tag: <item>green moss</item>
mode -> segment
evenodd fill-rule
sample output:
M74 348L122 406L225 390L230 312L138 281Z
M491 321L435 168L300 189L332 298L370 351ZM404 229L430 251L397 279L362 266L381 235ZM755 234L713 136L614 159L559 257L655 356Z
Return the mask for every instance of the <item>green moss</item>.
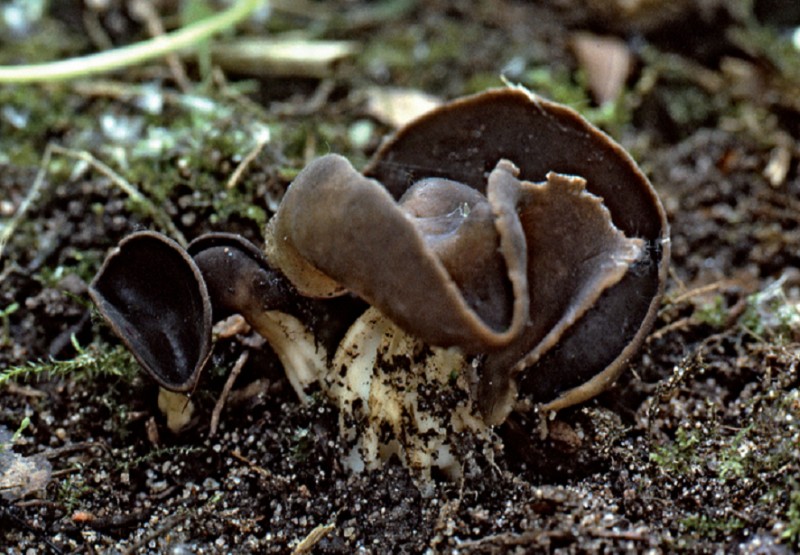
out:
M408 74L413 72L418 63L413 54L414 48L418 46L422 41L419 28L414 26L399 27L369 42L362 51L359 62L367 72L387 71L397 74Z
M758 57L772 65L777 75L784 80L800 84L800 56L790 38L778 32L777 28L752 24L743 27L733 28L729 31L729 37L735 43L753 56Z
M13 86L0 88L0 162L21 166L38 167L49 139L68 149L89 152L99 161L107 165L173 219L188 212L222 224L232 218L251 221L260 229L268 218L265 210L259 207L261 183L245 172L232 190L225 187L230 175L246 155L267 136L280 138L283 126L270 120L268 115L238 106L236 94L214 90L207 96L182 95L150 86L132 86L109 90L107 94L130 99L126 104L101 96L82 98L59 86ZM73 178L76 171L92 174L96 169L56 153L47 169L50 183L60 183ZM128 198L126 208L146 221L153 220L152 205ZM87 261L78 271L82 278L90 277L96 268L95 261ZM319 140L320 149L326 148L336 133L331 132ZM81 269L91 265L89 273Z
M647 47L640 50L644 67L638 81L633 90L631 102L636 109L644 108L643 117L655 120L659 131L675 135L679 138L688 135L699 127L716 124L717 120L733 110L736 105L729 90L723 86L720 75L700 64L683 57L660 51L654 47Z
M605 129L613 135L619 134L623 126L630 122L632 115L625 91L616 101L599 106L593 105L586 78L584 73L580 71L573 73L562 67L544 66L537 66L526 70L521 78L521 84L540 95L568 106L578 111L592 123Z
M82 500L90 494L92 490L91 486L84 480L83 475L80 473L73 475L69 475L58 481L56 496L56 501L62 505L66 514L71 515L80 507Z
M55 360L30 362L26 365L8 367L0 372L0 388L10 381L31 382L40 377L68 376L73 380L90 382L102 377L111 377L130 382L139 371L139 366L128 351L121 344L111 349L101 346L92 344L85 348L81 347L73 337L73 345L78 352L77 356L68 360Z
M659 102L665 109L672 123L682 129L694 129L708 122L712 121L720 109L713 97L700 87L690 83L675 81L660 88L655 94Z
M375 75L388 75L393 86L413 87L432 92L450 91L454 89L463 94L463 86L451 87L461 79L460 71L453 70L466 63L464 53L484 49L482 41L482 27L467 25L462 20L440 19L434 23L424 22L417 25L396 26L370 40L365 46L358 60L363 72ZM486 54L482 53L474 55L479 65L487 65L482 57ZM464 73L468 75L475 67L464 67Z
M79 107L79 101L62 86L43 87L7 85L0 87L0 164L11 164L30 167L38 166L47 141L73 126L92 126L91 120L85 117Z
M718 475L721 480L726 481L733 481L753 472L753 465L752 456L756 450L750 448L749 441L749 437L752 432L753 423L738 432L731 443L724 447L719 456Z
M119 457L114 467L115 471L120 472L128 472L132 469L160 460L176 460L200 453L205 451L202 447L187 445L189 446L173 446L154 449L139 457Z
M290 451L292 458L298 462L301 462L305 460L310 456L314 446L314 444L310 429L306 428L298 428L291 438L291 444Z
M64 259L63 263L55 267L43 266L36 275L35 278L43 287L49 288L60 289L60 283L67 275L74 274L78 276L83 282L89 283L93 278L101 264L104 254L98 251L80 251L72 248Z
M701 323L706 324L714 328L721 329L728 320L729 312L722 295L716 295L712 300L705 303L696 308L693 315L694 319Z
M138 186L144 195L160 207L177 202L175 212L179 215L193 213L214 223L223 223L232 218L251 220L258 227L264 226L267 216L265 211L253 206L259 199L257 190L260 184L245 173L234 188L228 189L226 185L232 173L246 155L266 136L270 137L275 134L276 125L235 108L230 99L224 98L186 96L162 114L147 116L147 131L133 144L116 145L125 178ZM141 209L130 202L128 208L135 212Z
M446 19L439 22L436 29L436 33L430 36L422 52L416 51L416 58L419 62L429 65L439 65L462 60L465 52L465 44L480 44L480 28L471 26L465 26L462 21L451 19Z
M89 46L89 40L87 35L70 31L65 24L56 20L45 17L29 23L29 32L23 37L14 37L12 32L3 25L3 18L0 18L0 44L4 42L8 43L4 48L0 48L0 65L15 65L24 63L28 64L52 61L78 54ZM17 2L17 4L36 4L28 0L24 2Z
M10 439L6 442L0 441L0 454L6 449L12 447L18 440L22 434L28 427L30 424L30 417L24 417L19 426Z
M497 72L480 72L474 74L468 78L464 86L464 94L473 94L492 88L500 87L504 85L502 78Z
M589 106L590 100L584 88L573 79L573 75L564 67L539 66L527 69L524 73L522 79L522 84L528 88L555 101L568 105L578 110L585 109Z
M699 430L688 430L684 428L677 428L675 440L656 447L651 451L649 458L665 472L686 475L694 474L697 467L700 463L700 458L697 448L701 440L701 436Z
M0 311L0 347L4 346L10 342L10 316L18 310L20 305L16 302L10 304L1 310Z
M718 482L707 481L706 488L722 488L718 491L736 492L736 497L754 504L762 515L769 515L769 526L776 526L783 540L800 547L800 484L796 479L794 470L798 456L797 439L800 435L800 389L781 390L778 381L765 386L766 390L754 395L741 412L749 416L748 424L731 437L724 426L705 426L702 430L692 427L678 429L674 440L654 448L649 457L660 473L669 475L668 480L684 479L688 484L699 478ZM715 513L713 506L702 512L690 512L679 521L681 531L696 540L698 535L704 539L721 540L744 527L739 518ZM686 543L691 549L692 542L686 537L680 543ZM797 376L787 375L779 377L791 381Z
M786 521L786 526L781 535L781 539L787 541L795 547L800 547L800 483L792 477L789 481L790 490L789 491L789 505L785 515Z

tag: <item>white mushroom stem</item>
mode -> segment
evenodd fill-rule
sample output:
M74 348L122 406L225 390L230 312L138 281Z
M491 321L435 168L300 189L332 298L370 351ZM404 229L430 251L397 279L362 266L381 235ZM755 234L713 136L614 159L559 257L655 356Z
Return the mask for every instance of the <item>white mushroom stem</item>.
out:
M251 316L250 324L268 341L284 368L287 378L303 404L309 402L308 388L319 381L327 370L327 351L317 343L311 331L295 317L279 311L265 311Z
M158 398L158 406L161 411L167 418L167 426L170 431L177 434L186 427L193 418L195 406L188 394L184 393L170 391L160 386Z
M401 329L375 308L369 308L349 329L329 364L326 351L316 342L312 333L297 318L278 311L269 311L251 315L250 323L268 341L283 365L290 382L302 402L309 402L309 388L317 384L338 409L340 434L345 443L343 465L354 472L379 468L394 455L411 471L423 492L432 493L431 469L436 468L454 480L460 476L463 457L460 448L468 436L490 448L494 436L480 416L473 401L477 378L475 368L459 349L431 347Z
M470 392L476 380L474 368L458 349L430 347L402 330L374 308L370 308L352 325L335 354L330 370L321 382L322 387L339 408L341 436L348 444L343 464L354 472L377 468L394 454L416 474L422 486L430 487L430 469L436 467L452 478L457 478L461 471L457 449L465 433L490 437L490 430L476 413Z

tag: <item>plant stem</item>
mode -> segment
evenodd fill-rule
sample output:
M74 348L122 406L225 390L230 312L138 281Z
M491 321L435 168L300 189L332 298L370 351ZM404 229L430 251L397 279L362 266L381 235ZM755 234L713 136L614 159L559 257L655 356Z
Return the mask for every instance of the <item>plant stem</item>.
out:
M11 66L0 66L0 83L18 83L53 82L91 76L141 63L197 44L217 33L235 25L243 20L261 4L264 0L238 0L231 8L216 15L186 26L174 32L131 45L85 56L39 64Z

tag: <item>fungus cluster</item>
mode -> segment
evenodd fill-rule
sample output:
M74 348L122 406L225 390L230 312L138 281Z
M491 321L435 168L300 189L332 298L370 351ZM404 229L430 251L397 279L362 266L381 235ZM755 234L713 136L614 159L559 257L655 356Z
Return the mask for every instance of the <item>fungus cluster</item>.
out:
M505 88L460 99L440 107L405 126L379 150L362 174L339 155L326 155L314 161L297 175L268 225L264 252L235 235L218 233L199 237L185 250L159 233L141 232L125 238L107 260L89 289L99 311L159 385L173 391L191 391L211 351L211 322L231 312L241 313L272 345L301 401L312 388L320 388L339 409L341 438L346 442L344 463L354 470L374 468L393 455L425 478L434 466L454 476L459 470L459 446L465 436L486 437L514 411L554 410L584 401L611 384L640 345L653 320L665 278L669 241L664 212L653 188L625 151L575 112L517 88Z

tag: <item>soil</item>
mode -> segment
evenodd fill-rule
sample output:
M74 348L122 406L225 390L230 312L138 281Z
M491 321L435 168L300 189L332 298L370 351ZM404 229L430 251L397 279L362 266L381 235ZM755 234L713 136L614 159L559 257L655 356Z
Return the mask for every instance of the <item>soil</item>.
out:
M191 89L182 91L170 66L161 62L72 83L0 86L0 216L6 227L40 177L40 191L14 229L0 264L0 477L19 471L28 487L0 491L0 551L7 553L557 553L678 552L792 553L800 549L800 68L796 37L800 19L793 1L609 2L435 1L279 2L238 28L237 37L295 32L304 39L354 40L355 53L313 76L294 71L266 75L208 70L206 48L183 60ZM206 231L234 231L259 243L264 223L291 178L314 156L336 151L363 165L392 126L368 108L375 88L400 87L448 99L501 84L500 75L584 113L629 149L659 191L671 223L672 261L662 308L644 347L615 385L593 401L545 417L532 433L501 426L493 453L478 449L465 457L462 480L437 477L432 492L423 496L408 471L393 459L379 470L354 475L341 466L336 412L323 398L300 405L268 346L246 327L234 328L216 343L211 368L192 396L197 408L188 429L174 435L157 405L158 388L140 369L92 308L86 288L106 254L126 233L147 228L191 239ZM145 39L147 26L126 1L83 2L52 2L22 28L0 33L0 62L9 64L65 57ZM594 69L578 63L570 43L580 31L620 38L635 62L616 105L599 106L586 86ZM248 355L212 434L210 416L229 373L244 352ZM157 14L170 28L177 20L173 2L156 2ZM255 156L232 188L225 185L250 151ZM135 201L119 187L121 180L137 188L151 203ZM269 130L267 146L254 152L256 133Z

